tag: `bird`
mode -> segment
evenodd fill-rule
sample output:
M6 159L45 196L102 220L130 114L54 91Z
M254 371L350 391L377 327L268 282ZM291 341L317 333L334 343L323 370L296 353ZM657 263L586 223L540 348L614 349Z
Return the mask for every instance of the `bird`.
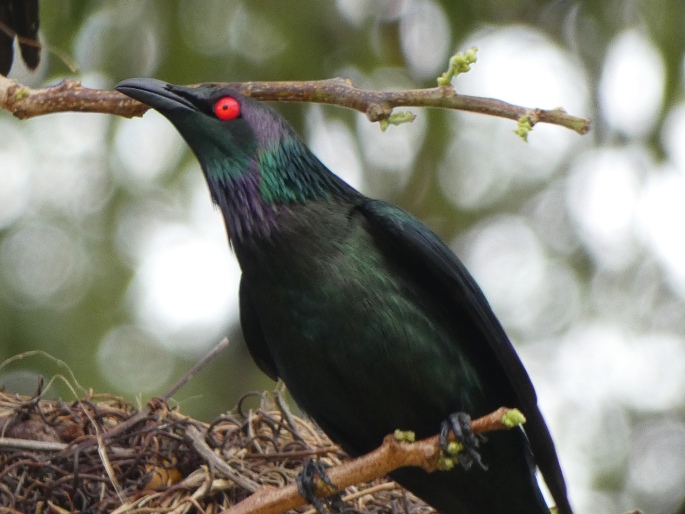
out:
M394 429L413 430L419 438L434 435L453 412L478 417L504 406L519 408L527 419L525 429L491 432L477 452L484 465L432 473L416 468L401 468L390 476L443 514L550 514L535 475L538 467L560 514L573 514L552 437L540 411L532 382L510 341L475 280L448 246L414 215L390 203L366 197L334 174L314 155L284 118L265 104L220 85L180 86L145 77L121 81L115 89L161 113L173 124L198 159L213 202L223 214L228 239L242 270L239 292L240 323L248 351L260 369L274 380L282 379L297 404L343 449L354 457L376 449Z

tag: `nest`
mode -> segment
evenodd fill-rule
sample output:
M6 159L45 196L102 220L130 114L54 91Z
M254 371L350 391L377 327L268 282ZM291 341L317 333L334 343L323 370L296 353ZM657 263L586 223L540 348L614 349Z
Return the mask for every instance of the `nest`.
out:
M30 512L147 513L219 513L244 499L262 486L280 486L293 483L305 460L315 458L332 467L349 458L309 421L291 414L279 392L258 394L258 409L247 410L242 400L234 410L208 424L189 418L158 400L139 410L118 397L92 395L71 403L0 393L0 512L25 513ZM426 513L433 510L387 478L347 489L342 496L345 511Z

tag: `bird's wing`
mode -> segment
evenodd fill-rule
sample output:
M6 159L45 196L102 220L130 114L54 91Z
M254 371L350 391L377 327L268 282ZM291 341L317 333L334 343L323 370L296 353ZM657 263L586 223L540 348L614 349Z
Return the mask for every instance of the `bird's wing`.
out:
M239 292L240 310L240 319L244 340L251 356L260 369L264 373L274 380L278 380L278 375L277 370L263 334L259 318L249 294L249 290L244 275L241 279Z
M482 337L473 344L487 343L480 350L492 354L488 361L499 367L502 375L507 378L514 396L527 419L525 429L536 461L554 498L560 513L571 513L566 494L566 487L551 436L537 404L537 398L529 376L481 290L459 259L434 233L409 213L391 204L375 200L368 200L357 206L368 222L368 229L380 246L392 251L395 258L423 274L432 274L436 283L443 284L456 309L474 325Z

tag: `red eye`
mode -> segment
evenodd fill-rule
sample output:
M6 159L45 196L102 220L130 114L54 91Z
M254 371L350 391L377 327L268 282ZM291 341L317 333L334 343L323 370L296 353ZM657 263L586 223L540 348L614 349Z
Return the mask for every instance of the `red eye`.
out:
M214 105L213 111L218 118L224 121L236 119L240 114L240 104L235 98L228 96L218 99Z

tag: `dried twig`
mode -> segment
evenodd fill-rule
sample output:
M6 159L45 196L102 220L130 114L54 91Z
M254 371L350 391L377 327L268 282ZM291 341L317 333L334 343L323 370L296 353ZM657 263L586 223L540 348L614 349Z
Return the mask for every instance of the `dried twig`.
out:
M208 364L216 358L218 354L225 350L229 344L228 338L224 338L199 361L178 380L161 398L165 403L184 386L200 371Z
M195 450L207 463L210 467L210 469L214 469L226 478L231 480L246 490L252 492L258 490L259 484L243 476L238 472L234 470L211 449L205 440L206 430L201 431L197 426L189 425L185 431L185 435L191 442L192 446Z
M0 452L3 449L11 449L37 451L62 451L68 448L68 444L64 443L49 441L41 441L13 438L0 437Z

